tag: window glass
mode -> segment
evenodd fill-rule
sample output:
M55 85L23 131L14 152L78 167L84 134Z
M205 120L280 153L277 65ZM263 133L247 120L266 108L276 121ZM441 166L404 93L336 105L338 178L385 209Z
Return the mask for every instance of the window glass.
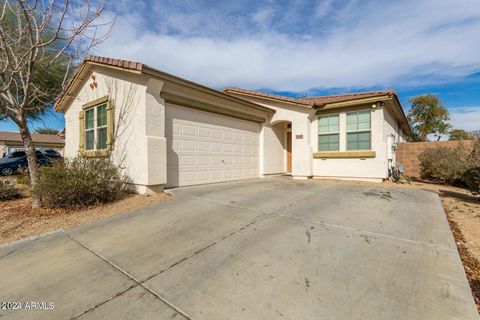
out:
M10 158L16 158L26 156L26 155L24 151L16 151L18 152L13 152L10 156Z
M94 148L94 131L92 130L88 131L86 131L85 136L86 143L85 144L85 149L88 150L93 150Z
M318 151L339 151L339 114L334 115L330 115L320 116L318 119Z
M94 108L92 108L85 111L85 129L90 129L94 128Z
M370 129L370 125L371 119L370 120L371 112L369 111L361 111L363 112L358 112L348 113L347 116L347 130L350 131L361 130L366 129Z
M348 133L347 136L347 150L367 150L371 149L371 137L370 132L357 132L353 133Z
M107 148L107 104L105 103L100 105L86 110L85 113L85 150L101 150Z
M328 135L319 135L319 151L338 151L339 149L339 135L337 134L330 134Z
M338 114L336 115L320 116L319 119L319 133L327 133L338 132L339 130L339 116Z
M357 112L347 113L347 150L371 150L371 111L361 111Z
M107 129L108 128L105 127L97 129L97 141L98 141L97 145L97 149L106 149L107 147Z
M107 115L106 104L104 104L97 107L97 127L106 126L107 124Z

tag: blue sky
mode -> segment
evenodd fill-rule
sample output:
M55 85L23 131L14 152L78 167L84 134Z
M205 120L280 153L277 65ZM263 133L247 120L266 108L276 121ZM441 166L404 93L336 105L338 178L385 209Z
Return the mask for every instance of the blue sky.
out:
M272 1L225 1L179 0L137 1L118 0L110 2L111 7L106 19L116 18L112 36L95 50L94 54L139 61L188 79L219 89L226 86L235 86L297 96L306 95L310 96L374 90L387 88L397 90L404 107L408 109L408 99L419 94L432 93L438 95L449 109L454 127L470 130L480 129L480 0L408 0L396 1L374 0ZM62 128L64 123L60 114L43 120L49 126ZM0 122L0 130L16 130L11 124ZM37 123L33 126L41 127L44 123Z

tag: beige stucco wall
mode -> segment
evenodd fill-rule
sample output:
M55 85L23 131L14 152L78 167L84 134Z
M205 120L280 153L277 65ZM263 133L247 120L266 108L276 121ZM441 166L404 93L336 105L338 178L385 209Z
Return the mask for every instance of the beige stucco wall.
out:
M79 91L74 101L65 113L66 131L65 157L75 157L79 151L79 114L84 104L107 95L112 99L114 104L115 124L114 128L115 144L111 154L112 159L119 165L138 187L140 192L146 192L149 187L166 184L166 171L164 125L164 104L160 96L161 87L163 83L159 80L151 79L136 74L100 67L95 67ZM94 81L90 76L95 75L96 88L92 89L89 85Z
M67 158L77 156L79 149L79 113L84 104L107 95L115 102L115 147L111 154L112 159L122 167L124 171L138 187L140 192L156 191L167 183L167 166L165 128L165 102L161 97L161 93L168 92L179 96L214 105L220 105L227 109L245 112L247 107L223 97L200 90L187 89L179 84L166 82L139 74L97 66L93 66L71 105L65 114L67 136L64 153ZM376 153L375 158L367 158L337 159L339 158L314 159L313 154L318 149L318 116L313 108L280 101L239 95L236 96L264 106L276 111L269 114L264 110L250 109L248 113L260 117L266 117L267 121L261 125L259 148L259 175L286 173L287 168L286 137L287 123L291 123L292 139L292 177L297 178L321 177L356 179L373 179L378 180L386 178L388 173L388 136L393 133L404 140L396 122L385 107L372 108L368 104L364 108L372 111L371 122L372 148ZM338 109L332 113L340 113L340 151L346 151L346 112ZM91 89L91 74L95 75L96 88Z
M379 108L373 109L366 106L365 110L371 110L371 150L376 151L376 157L362 159L358 158L346 159L313 159L313 175L316 177L349 178L362 179L381 179L386 178L386 170L387 166L386 153L386 138L384 135L384 108ZM340 115L340 151L346 151L346 111L337 111L331 113ZM318 119L314 119L313 124L315 146L318 146Z
M240 95L229 93L238 97L248 100L275 110L275 112L268 122L264 124L261 137L262 141L260 150L261 158L260 160L263 165L263 174L286 173L286 159L287 155L285 151L286 145L286 137L283 133L283 145L278 138L281 128L285 129L286 127L274 127L280 124L286 125L289 121L291 123L292 139L292 176L296 178L307 178L312 176L312 154L311 123L314 116L314 110L310 108L278 101ZM270 131L272 126L276 129L276 134ZM284 168L279 172L280 167Z
M376 153L375 158L345 158L335 158L319 159L313 158L313 153L318 151L318 117L313 109L279 101L237 94L238 97L272 108L276 111L269 123L264 125L263 142L263 160L265 173L278 173L281 161L285 165L282 173L286 173L286 141L282 145L278 143L276 137L272 132L271 126L284 121L291 121L292 125L292 176L300 178L305 177L356 179L361 179L379 181L388 177L388 135L393 133L402 141L404 140L403 133L398 127L397 123L386 107L378 107L374 109L369 105L356 110L368 110L372 111L371 122L372 148ZM346 151L346 116L347 112L337 108L329 113L340 115L340 151ZM274 157L281 160L273 162ZM284 150L281 153L280 147Z
M260 136L260 145L262 162L260 162L260 174L264 175L279 174L286 172L286 156L285 152L286 146L286 139L285 135L287 123L286 122L282 122L273 125L265 124L262 128Z

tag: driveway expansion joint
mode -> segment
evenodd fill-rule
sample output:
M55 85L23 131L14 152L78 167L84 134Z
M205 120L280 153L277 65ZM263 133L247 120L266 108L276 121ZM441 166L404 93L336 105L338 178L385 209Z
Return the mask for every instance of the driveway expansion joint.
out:
M347 230L349 231L358 232L362 234L367 234L377 236L379 237L392 239L415 244L424 245L433 248L438 248L447 251L452 252L456 252L456 249L454 249L431 243L423 241L409 239L376 232L359 229L341 225L328 223L323 221L314 221L316 220L302 218L279 214L275 214L276 216L293 220L303 223L317 224L339 229Z
M374 235L379 237L392 239L427 246L433 248L437 248L451 252L456 252L456 248L450 248L435 244L423 241L409 239L386 234L363 230L342 225L328 223L323 221L319 221L286 215L280 213L299 202L302 202L310 198L314 198L318 196L318 193L312 193L297 201L289 203L280 208L268 212L247 207L226 203L219 201L206 198L195 197L195 199L227 207L232 207L256 212L264 214L256 220L259 221L275 216L289 219L299 221L303 223L312 223L327 226L334 228L358 232L365 234Z
M74 316L71 320L76 319L85 314L114 299L115 298L120 296L132 289L138 285L142 287L145 290L153 295L175 311L183 316L187 319L192 320L192 317L168 301L152 290L147 287L142 283L145 281L140 281L132 275L110 260L99 253L95 251L82 242L76 239L72 236L66 232L62 230L62 232L69 238L90 252L110 265L114 268L122 273L134 282L134 284L128 288L91 308L80 313Z

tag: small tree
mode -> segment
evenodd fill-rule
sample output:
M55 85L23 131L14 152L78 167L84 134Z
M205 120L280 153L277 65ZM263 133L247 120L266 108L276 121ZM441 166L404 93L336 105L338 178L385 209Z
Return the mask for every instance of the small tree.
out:
M471 139L471 138L470 134L466 131L462 129L454 129L450 131L450 139L448 140L467 140Z
M55 135L59 133L59 131L53 128L47 127L43 127L45 128L37 128L35 131L35 133L42 134Z
M28 117L41 113L46 107L51 105L57 95L61 94L66 87L66 83L72 66L88 53L91 48L105 39L109 34L111 23L98 23L106 7L106 0L65 1L47 0L30 1L26 0L0 0L0 113L7 117L17 124L26 151L28 163L31 186L35 188L38 178L38 172L37 163L30 131L27 122ZM34 195L32 203L32 207L40 207L40 201Z
M411 107L408 113L408 119L413 130L413 135L412 139L418 141L425 141L426 135L433 132L443 133L447 133L451 127L449 123L450 117L447 109L440 100L439 98L431 94L428 94L415 97L409 100Z

